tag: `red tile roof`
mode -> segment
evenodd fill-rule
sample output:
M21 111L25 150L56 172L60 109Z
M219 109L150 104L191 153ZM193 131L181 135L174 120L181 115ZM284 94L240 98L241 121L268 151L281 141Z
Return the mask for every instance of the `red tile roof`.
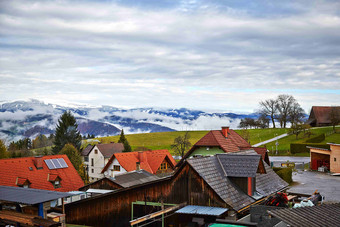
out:
M76 190L85 185L70 161L66 155L52 155L50 156L42 156L42 160L50 159L63 158L68 166L67 168L57 169L50 170L44 161L42 163L43 168L38 170L34 164L35 157L14 158L10 159L0 159L0 185L7 186L17 186L16 183L17 179L27 179L31 183L30 188L49 190L64 192L72 191ZM49 180L49 178L56 178L57 176L61 179L60 183L61 187L55 189L53 184ZM31 171L29 167L31 167Z
M228 132L228 136L226 137L223 135L222 130L212 130L209 132L197 142L196 142L190 150L186 153L182 159L177 165L181 165L182 161L183 160L189 157L194 150L199 147L219 147L226 153L232 152L236 152L240 151L243 147L251 147L251 145L238 134L233 130L229 129Z
M115 158L117 159L120 164L125 170L129 172L135 170L136 170L136 162L140 162L140 168L145 170L153 174L155 174L163 161L167 160L170 165L174 168L176 164L176 162L168 151L169 150L155 150L153 151L128 152L122 153L117 153L113 154L109 161L103 169L102 172L103 173L107 170Z

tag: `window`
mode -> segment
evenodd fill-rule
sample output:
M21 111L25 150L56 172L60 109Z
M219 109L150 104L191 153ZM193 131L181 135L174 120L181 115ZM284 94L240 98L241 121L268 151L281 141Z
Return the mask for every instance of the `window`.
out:
M95 159L91 158L91 166L94 166L94 160Z
M92 167L91 172L94 173L94 169Z
M167 164L168 163L164 162L162 164L161 162L160 170L166 170L167 168Z
M88 156L84 156L84 161L87 162L88 162L89 159Z
M336 158L334 158L334 162L336 162Z
M95 150L95 154L98 154L98 150L96 148Z
M55 181L54 182L54 188L60 188L61 187L60 182L61 181L57 180Z
M113 167L113 171L120 171L120 166L118 165L114 165Z

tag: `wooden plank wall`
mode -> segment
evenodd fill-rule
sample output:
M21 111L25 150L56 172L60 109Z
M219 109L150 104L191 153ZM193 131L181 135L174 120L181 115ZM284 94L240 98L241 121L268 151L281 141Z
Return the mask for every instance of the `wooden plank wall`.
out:
M193 205L214 206L225 207L227 206L202 179L198 174L187 165L174 177L165 180L142 186L128 189L122 189L117 192L72 203L65 206L67 223L80 224L85 224L93 226L128 226L131 218L131 203L135 201L144 201L146 196L148 202L159 202L163 200L164 203L179 204L185 202Z

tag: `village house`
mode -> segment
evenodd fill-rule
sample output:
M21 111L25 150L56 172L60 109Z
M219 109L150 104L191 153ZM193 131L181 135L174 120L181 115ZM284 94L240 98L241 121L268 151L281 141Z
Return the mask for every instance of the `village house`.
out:
M39 189L64 192L74 191L85 185L74 167L66 155L51 155L47 156L28 157L5 159L0 159L0 185L7 186L29 188Z
M233 130L228 127L222 127L222 130L212 130L209 132L193 145L191 149L186 153L182 159L178 164L178 166L181 165L184 160L191 157L206 156L213 155L221 153L225 153L238 152L244 150L252 149L262 156L263 160L269 165L269 159L266 147L253 147L243 138L237 133Z
M338 144L330 143L330 150L321 148L312 147L308 146L309 149L310 147L310 156L311 170L318 170L321 166L321 168L326 167L330 172L335 173L340 173L340 144Z
M340 106L333 106L335 107L329 106L313 106L310 113L309 118L307 121L307 124L311 125L313 127L327 126L331 126L332 125L331 118L332 111L334 111L333 114L338 117L339 120L340 118Z
M288 184L279 177L262 159L254 150L244 150L236 153L224 153L203 157L186 159L176 170L173 175L158 179L153 179L144 183L118 189L109 193L68 204L65 205L68 223L104 226L128 226L131 219L135 219L144 215L160 209L160 204L167 204L166 207L179 205L185 203L189 205L228 208L226 216L230 219L236 219L246 213L252 205L263 202L267 197L279 191L285 190ZM166 224L176 226L176 221L170 218L166 220Z
M110 144L105 144L89 145L82 151L81 155L83 158L84 164L87 168L88 177L91 182L95 181L103 177L101 173L103 169L113 154L122 152L124 149L124 145L121 143L108 143Z
M169 150L155 150L153 151L142 151L121 153L117 153L113 154L103 169L101 173L105 176L115 177L116 174L128 172L142 169L152 174L165 174L169 173L173 171L176 165L176 161L174 159L168 151Z

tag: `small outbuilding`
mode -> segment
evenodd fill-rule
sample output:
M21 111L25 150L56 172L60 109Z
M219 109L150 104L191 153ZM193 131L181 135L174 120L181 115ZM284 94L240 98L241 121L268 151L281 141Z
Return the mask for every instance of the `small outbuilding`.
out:
M340 173L340 144L329 144L330 146L330 150L321 148L311 147L307 147L310 148L311 168L313 170L317 170L321 167L326 167L330 172L335 173Z

